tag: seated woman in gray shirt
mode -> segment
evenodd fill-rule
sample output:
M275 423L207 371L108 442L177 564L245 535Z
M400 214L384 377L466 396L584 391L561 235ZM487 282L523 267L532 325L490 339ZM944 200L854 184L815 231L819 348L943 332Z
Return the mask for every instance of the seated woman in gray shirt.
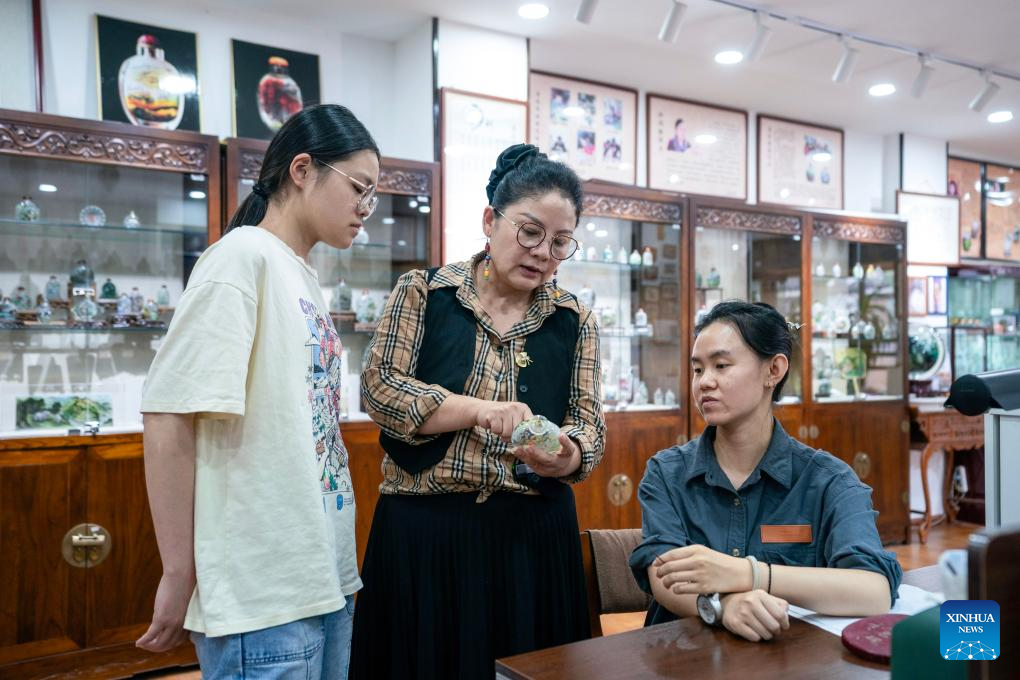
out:
M645 625L696 615L749 640L768 640L789 627L788 603L839 616L868 616L886 612L894 600L902 573L894 555L882 549L871 501L871 491L845 463L826 452L809 447L788 436L771 412L787 378L794 333L781 314L768 304L728 301L717 304L696 327L692 358L692 394L708 426L700 438L660 452L650 459L638 492L643 514L643 541L633 552L629 563L640 586L655 597ZM866 423L846 423L847 427L867 427Z

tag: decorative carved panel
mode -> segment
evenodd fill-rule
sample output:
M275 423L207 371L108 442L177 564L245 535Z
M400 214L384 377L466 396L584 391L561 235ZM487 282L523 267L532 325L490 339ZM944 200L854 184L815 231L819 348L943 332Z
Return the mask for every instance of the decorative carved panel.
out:
M841 222L815 219L813 232L817 235L844 240L875 243L903 244L905 240L905 230L902 226L885 224L868 224L852 222Z
M681 206L676 204L645 200L594 194L586 194L584 198L583 214L636 221L646 221L680 223L682 218Z
M55 128L46 128L9 121L0 121L0 150L41 157L88 160L115 164L201 173L208 172L207 147L200 143L174 143L126 134L113 134L98 132L87 132Z
M259 175L264 157L264 153L256 151L240 151L240 167L239 174L240 178L245 179L258 180Z
M378 185L378 190L385 193L417 195L431 195L431 176L427 172L412 170L389 170L381 167Z
M740 230L745 230L785 234L800 234L802 230L801 220L795 216L782 215L718 208L698 208L695 225Z

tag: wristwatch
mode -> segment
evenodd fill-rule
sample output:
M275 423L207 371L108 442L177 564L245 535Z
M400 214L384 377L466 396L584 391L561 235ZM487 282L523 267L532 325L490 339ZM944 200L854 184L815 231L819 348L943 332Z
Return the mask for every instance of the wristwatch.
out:
M699 594L697 598L697 608L700 618L706 623L710 625L718 626L722 624L723 609L719 593L713 593L711 594Z

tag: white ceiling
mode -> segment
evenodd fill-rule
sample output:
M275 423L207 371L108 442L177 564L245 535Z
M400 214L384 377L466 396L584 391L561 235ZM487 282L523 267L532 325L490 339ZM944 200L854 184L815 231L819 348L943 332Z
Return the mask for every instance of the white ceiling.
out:
M972 70L937 62L924 98L914 100L908 92L918 69L916 57L865 44L857 44L861 54L851 80L841 85L830 78L842 51L836 39L787 22L771 21L774 33L760 62L726 67L715 64L712 55L724 48L745 49L755 32L750 13L708 0L686 0L689 7L676 44L664 44L655 39L671 0L600 0L591 25L581 25L573 19L578 0L544 0L552 12L545 20L529 21L517 17L518 0L290 0L291 10L306 13L310 20L342 21L342 31L392 41L431 16L531 38L531 67L615 83L625 86L880 134L908 132L950 141L952 152L1020 165L1020 82L999 78L1001 90L980 115L966 108L983 83ZM767 9L1020 74L1020 0L775 0L759 3ZM867 87L877 82L893 82L898 93L880 100L867 95ZM987 112L1011 109L1018 119L998 126L986 121ZM272 12L276 0L249 0L249 5Z

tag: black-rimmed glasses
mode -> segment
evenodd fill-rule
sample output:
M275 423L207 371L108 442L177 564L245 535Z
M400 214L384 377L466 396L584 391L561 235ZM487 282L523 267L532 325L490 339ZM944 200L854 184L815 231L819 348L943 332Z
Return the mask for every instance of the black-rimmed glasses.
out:
M516 237L519 245L524 248L531 249L540 245L545 241L547 233L543 226L532 222L525 222L519 223L509 218L500 211L494 208L495 212L517 228L517 233ZM573 256L580 244L573 238L559 233L551 238L550 253L553 258L559 260L566 260Z

